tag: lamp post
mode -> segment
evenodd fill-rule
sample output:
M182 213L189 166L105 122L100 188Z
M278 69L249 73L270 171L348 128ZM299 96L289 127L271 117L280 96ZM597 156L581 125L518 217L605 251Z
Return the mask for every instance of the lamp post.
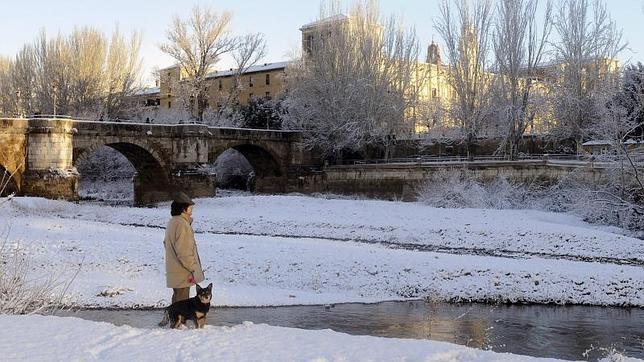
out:
M21 91L19 90L15 92L16 96L16 111L19 118L23 118L24 116L22 111L21 102Z
M57 87L55 86L52 87L53 93L53 117L55 120L56 116L56 105Z

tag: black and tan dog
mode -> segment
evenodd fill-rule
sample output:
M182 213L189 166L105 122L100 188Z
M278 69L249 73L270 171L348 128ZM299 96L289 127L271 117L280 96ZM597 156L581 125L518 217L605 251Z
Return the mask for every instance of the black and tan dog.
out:
M212 282L205 288L201 288L197 283L196 288L197 292L196 296L185 300L175 302L166 308L164 316L158 326L164 326L171 322L171 328L178 328L188 320L192 320L194 323L196 328L203 328L206 323L206 316L209 310L212 293Z

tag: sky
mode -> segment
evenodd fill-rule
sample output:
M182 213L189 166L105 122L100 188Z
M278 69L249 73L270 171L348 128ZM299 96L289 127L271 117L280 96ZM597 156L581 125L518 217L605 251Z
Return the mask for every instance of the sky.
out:
M0 15L0 55L13 56L26 43L31 43L43 28L49 35L70 33L76 26L90 25L109 34L117 27L127 33L136 30L142 33L141 55L143 59L144 80L149 84L153 83L152 70L156 67L163 68L173 64L173 60L158 49L158 45L164 42L166 30L174 15L187 16L194 4L206 5L218 10L233 11L232 32L239 35L258 31L265 35L268 49L264 62L273 62L291 59L300 45L299 28L306 23L316 20L319 14L320 2L316 0L275 0L271 1L253 0L222 1L204 0L157 0L153 1L133 0L21 0L0 0L2 11ZM624 37L630 48L619 57L623 63L644 61L644 0L606 0L612 17L623 30ZM434 19L438 14L438 0L380 0L382 15L401 15L407 25L415 27L421 43L426 47L433 39L440 44L440 39L433 27ZM220 64L219 69L229 68L230 64L225 60ZM554 0L555 4L561 0Z

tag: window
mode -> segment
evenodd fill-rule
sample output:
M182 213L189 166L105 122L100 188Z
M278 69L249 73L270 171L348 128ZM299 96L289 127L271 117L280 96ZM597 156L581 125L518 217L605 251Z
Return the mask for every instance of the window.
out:
M434 88L432 90L432 98L437 98L438 94L437 95L437 90L438 89Z
M219 81L218 88L220 91L223 89L223 82L221 78Z
M253 98L254 94L253 96L253 93L249 93L249 99Z
M266 74L266 85L270 85L270 74Z
M308 35L306 38L304 47L306 52L309 54L311 54L313 49L313 45L314 39L312 35Z
M169 100L168 104L168 108L171 108L171 104L172 104Z
M253 85L252 76L249 76L249 87L253 87Z
M270 92L266 92L265 94L265 98L268 100L272 99L271 98Z

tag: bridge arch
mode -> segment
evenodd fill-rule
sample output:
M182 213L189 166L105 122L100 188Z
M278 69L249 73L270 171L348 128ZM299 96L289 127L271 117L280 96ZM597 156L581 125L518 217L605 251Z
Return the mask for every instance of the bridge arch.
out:
M255 144L244 143L232 146L231 148L241 153L246 158L253 168L257 177L281 177L283 172L282 168L278 161L277 157L272 153L263 147Z
M157 165L167 171L167 164L158 152L142 142L135 140L128 139L128 140L109 142L111 141L97 142L79 152L74 154L74 164L75 166L95 153L100 147L105 146L110 147L118 151L122 154L132 163L135 168L148 164Z
M228 144L226 148L218 148L216 153L210 158L212 164L223 154L228 150L235 150L245 158L253 169L253 174L249 177L247 186L252 190L256 190L260 192L278 192L283 190L285 174L284 167L280 162L278 157L269 149L260 144L256 144L248 142L238 143Z
M133 178L134 205L144 205L151 204L157 201L167 199L170 192L169 172L165 161L157 152L146 145L134 140L123 140L112 142L97 142L88 147L78 151L78 153L74 152L74 166L78 167L82 163L87 160L93 155L102 147L108 147L117 151L127 159L136 171Z

